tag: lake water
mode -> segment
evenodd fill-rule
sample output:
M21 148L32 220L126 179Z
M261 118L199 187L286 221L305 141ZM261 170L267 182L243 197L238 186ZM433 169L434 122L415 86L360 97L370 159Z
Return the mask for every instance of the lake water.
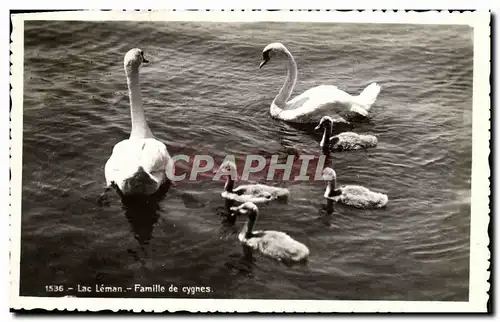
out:
M472 29L464 26L284 23L96 22L32 21L25 23L23 175L22 205L21 296L106 296L249 298L259 299L404 300L468 301L469 271L473 50ZM123 207L117 195L110 194L110 207L102 207L95 203L105 184L104 165L116 143L130 135L130 116L122 56L133 47L141 47L150 63L141 69L141 84L147 119L154 134L167 144L170 154L208 154L218 158L227 155L318 154L319 134L270 119L269 106L285 79L284 61L274 60L259 70L262 49L270 42L283 42L295 57L300 73L293 96L319 84L332 84L354 95L376 80L383 88L367 120L356 122L354 132L376 134L380 145L370 150L335 153L331 158L340 184L360 184L389 195L388 208L362 211L338 205L332 214L325 213L324 182L279 182L292 192L287 204L276 203L262 207L257 228L284 231L308 246L311 254L307 265L287 266L255 253L252 260L243 257L237 235L245 220L227 226L221 218L223 182L208 180L178 183L158 202L139 207ZM208 286L211 293L95 293L95 285L133 287L136 282L145 285ZM59 284L76 288L78 284L92 287L92 292L47 293L47 284Z

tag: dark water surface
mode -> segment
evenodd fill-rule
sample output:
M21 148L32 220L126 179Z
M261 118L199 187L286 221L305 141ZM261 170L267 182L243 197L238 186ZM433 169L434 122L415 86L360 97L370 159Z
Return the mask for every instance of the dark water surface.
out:
M95 284L133 287L133 283L210 287L210 293L196 293L194 297L237 298L417 300L468 300L473 53L472 31L469 27L359 24L205 23L115 22L105 23L33 21L25 23L24 114L21 279L21 296L158 296L193 297L184 293L95 293ZM288 204L272 204L262 208L257 228L283 231L310 247L311 255L308 264L289 267L255 254L253 262L243 258L237 235L244 220L231 227L220 222L222 182L206 180L179 183L157 204L123 208L118 197L112 194L110 207L100 207L95 203L104 185L104 165L114 145L130 133L130 116L122 56L132 47L141 47L150 63L141 70L142 93L149 124L156 136L167 144L170 153L208 154L220 157L230 154L318 154L318 137L269 118L269 106L285 79L284 63L274 60L260 71L258 67L265 44L282 41L294 55L299 67L299 77L294 95L319 84L333 84L350 93L359 93L369 82L379 82L383 89L367 121L356 123L355 132L376 134L380 143L376 149L334 154L334 164L340 184L361 184L390 195L387 209L361 211L338 205L333 214L324 213L323 183L280 182L292 192ZM45 286L50 283L76 288L78 284L92 286L92 293L48 293Z

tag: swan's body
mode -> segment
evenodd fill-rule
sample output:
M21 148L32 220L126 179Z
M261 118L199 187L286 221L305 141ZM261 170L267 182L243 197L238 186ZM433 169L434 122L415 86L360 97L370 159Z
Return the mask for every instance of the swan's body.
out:
M261 203L265 203L279 199L286 199L289 194L289 190L285 188L271 186L260 184L251 184L241 185L235 188L234 187L234 180L233 176L236 176L236 167L234 163L230 161L226 161L220 166L219 171L229 172L230 174L226 176L226 182L221 196L226 199L242 203L246 202Z
M365 187L357 185L348 185L336 188L336 174L334 170L330 168L325 168L323 172L323 177L325 180L329 180L324 196L328 200L337 203L341 203L352 207L364 209L375 208L381 208L386 206L388 202L388 196L385 194L374 192Z
M352 95L341 90L337 87L332 85L321 85L308 90L288 101L296 83L298 72L296 63L292 55L284 45L280 43L272 43L265 47L263 51L263 60L259 67L264 66L271 58L273 55L282 54L287 58L287 77L283 86L271 105L270 110L271 117L286 121L300 123L317 123L322 116L326 114L340 114L348 112L354 112L363 116L367 116L380 91L380 86L375 83L369 85L358 95Z
M315 130L324 129L322 140L320 142L320 146L324 154L328 154L330 150L342 151L364 149L374 147L378 144L378 139L372 135L367 135L350 132L344 132L334 136L332 136L334 119L328 116L323 116Z
M118 189L120 194L124 196L139 194L144 195L149 195L154 194L167 179L168 172L173 170L173 163L165 144L155 139L147 124L142 104L139 80L139 68L142 62L149 62L144 59L143 52L139 49L132 49L125 55L124 64L129 92L131 109L132 129L129 139L124 140L116 144L113 149L112 153L105 166L105 175L107 187L113 186Z
M243 203L244 202L263 203L282 198L286 198L289 193L288 189L259 184L250 184L248 185L242 185L236 188L231 191L224 191L220 194L223 198Z
M270 230L264 231L253 231L258 215L258 209L256 205L250 202L246 202L238 207L231 207L231 211L235 212L236 215L248 215L248 221L244 226L239 235L239 239L242 244L267 256L283 262L299 262L305 260L309 255L309 249L303 244L295 240L287 234L283 232Z
M330 138L330 149L333 150L343 151L352 150L364 149L374 147L378 144L378 140L375 136L371 135L365 135L352 132L344 132Z

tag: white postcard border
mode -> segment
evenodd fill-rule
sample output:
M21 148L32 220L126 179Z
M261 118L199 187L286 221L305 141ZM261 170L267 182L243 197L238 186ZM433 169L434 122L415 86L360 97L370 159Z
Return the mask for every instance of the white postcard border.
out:
M313 12L301 11L167 11L155 10L138 12L112 11L49 12L11 15L13 25L11 51L11 86L12 109L11 114L11 150L10 243L10 283L9 287L10 307L14 309L63 309L84 311L123 310L165 312L187 311L194 312L469 312L486 312L489 286L489 241L488 231L489 217L490 171L488 162L490 133L490 86L489 82L490 68L490 13L486 11L466 12L462 13L442 11L416 12L368 11L358 12L317 11ZM473 152L471 187L471 225L469 302L408 301L259 300L208 299L130 298L90 298L24 297L19 295L21 214L22 134L24 27L24 20L88 20L99 21L116 20L143 21L222 21L226 22L273 21L359 23L452 24L468 25L474 28L473 131Z

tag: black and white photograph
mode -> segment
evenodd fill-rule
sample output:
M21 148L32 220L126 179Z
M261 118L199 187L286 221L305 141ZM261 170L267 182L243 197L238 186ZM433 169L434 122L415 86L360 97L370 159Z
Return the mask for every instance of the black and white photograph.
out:
M489 146L490 113L489 92L489 12L301 12L297 11L193 12L154 11L144 12L106 11L67 11L12 15L11 95L10 306L16 309L143 310L147 311L314 312L485 312L488 298Z

